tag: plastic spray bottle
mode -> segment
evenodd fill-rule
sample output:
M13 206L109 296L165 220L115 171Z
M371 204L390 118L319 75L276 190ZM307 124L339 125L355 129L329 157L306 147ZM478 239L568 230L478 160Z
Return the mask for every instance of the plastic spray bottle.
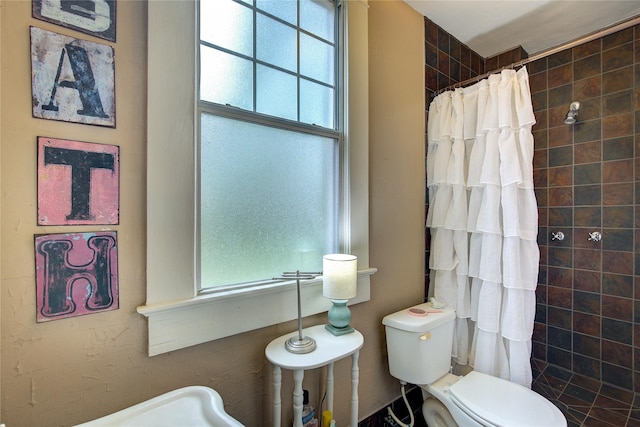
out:
M318 421L315 416L316 412L313 406L309 404L309 394L308 390L303 390L303 402L302 421L303 427L318 427Z

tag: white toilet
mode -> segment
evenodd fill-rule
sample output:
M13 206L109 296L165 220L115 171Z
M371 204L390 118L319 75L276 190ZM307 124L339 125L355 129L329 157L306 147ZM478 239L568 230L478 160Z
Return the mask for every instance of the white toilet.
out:
M473 371L464 376L457 376L450 373L455 314L454 310L447 308L434 310L430 303L424 303L386 316L383 320L386 332L389 367L391 375L407 383L419 385L425 398L422 409L425 420L430 427L474 427L478 426L493 427L567 427L567 422L561 411L550 402L530 389L503 379Z

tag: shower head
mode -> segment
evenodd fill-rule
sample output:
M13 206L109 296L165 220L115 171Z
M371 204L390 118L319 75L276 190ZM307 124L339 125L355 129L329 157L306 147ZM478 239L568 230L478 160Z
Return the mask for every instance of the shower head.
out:
M574 124L576 123L576 119L578 115L578 111L580 107L580 103L576 101L575 101L570 104L569 110L564 121L565 124L570 124L568 125Z

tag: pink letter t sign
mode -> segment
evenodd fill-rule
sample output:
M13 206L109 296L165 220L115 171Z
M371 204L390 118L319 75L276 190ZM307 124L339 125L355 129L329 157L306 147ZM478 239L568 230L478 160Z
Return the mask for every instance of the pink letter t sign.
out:
M38 142L38 225L100 225L119 224L119 147L117 146L39 137Z

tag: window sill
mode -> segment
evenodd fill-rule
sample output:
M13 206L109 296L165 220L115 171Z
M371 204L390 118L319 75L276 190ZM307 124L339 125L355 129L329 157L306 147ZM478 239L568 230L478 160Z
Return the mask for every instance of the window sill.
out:
M297 318L297 303L296 282L279 283L256 288L214 293L166 303L141 306L137 308L138 313L148 318L149 336L149 357L229 336L292 320ZM301 304L303 317L327 311L332 303L322 295L322 280L320 277L312 280L301 281ZM375 267L358 271L358 288L357 297L349 301L350 305L368 301L370 297L370 276L376 272ZM248 313L239 318L238 313ZM224 319L235 319L231 323Z

